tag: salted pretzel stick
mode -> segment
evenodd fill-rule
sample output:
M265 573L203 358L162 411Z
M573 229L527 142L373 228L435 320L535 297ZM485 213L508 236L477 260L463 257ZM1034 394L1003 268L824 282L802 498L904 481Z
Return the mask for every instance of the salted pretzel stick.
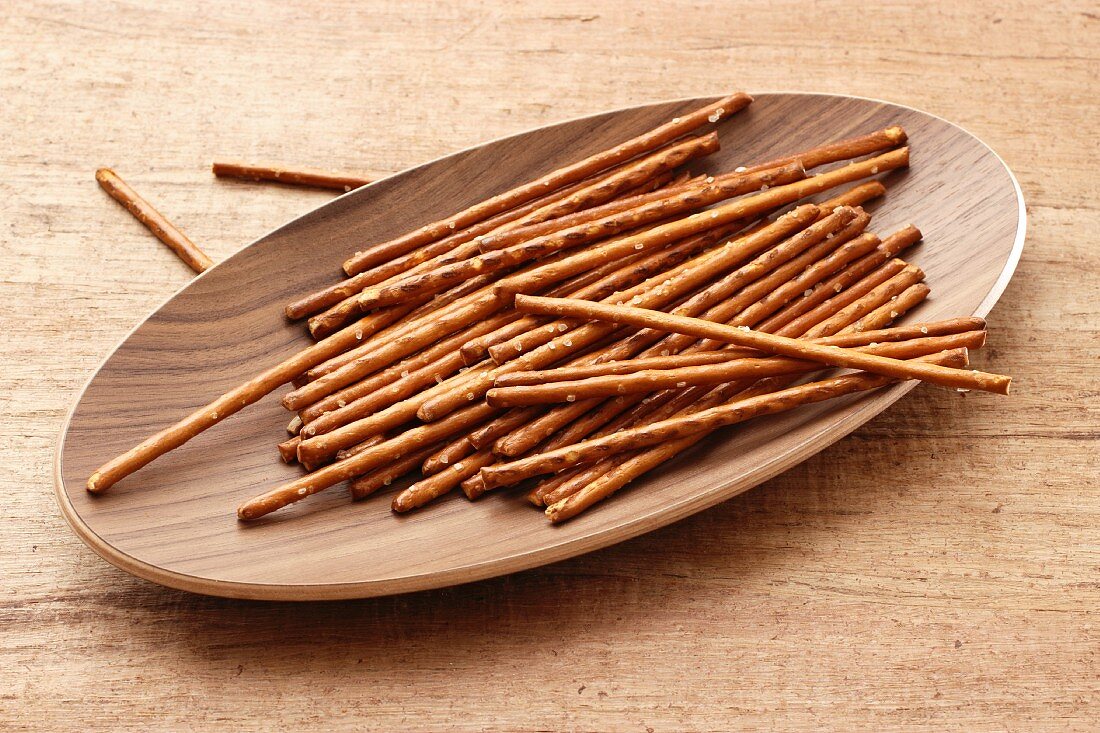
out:
M487 490L483 480L479 474L475 474L461 482L460 486L467 499L474 500L484 494Z
M634 393L651 393L668 389L680 389L690 386L710 386L743 379L756 379L781 375L802 373L820 370L820 363L787 357L753 358L735 359L726 363L642 371L634 374L605 376L543 384L490 389L486 395L486 402L495 407L513 407L557 403ZM984 341L984 332L970 332L966 334L915 340L935 342L932 352L961 347L978 348ZM897 358L891 344L856 347L858 351Z
M689 334L701 338L713 338L737 345L760 349L777 355L808 359L830 366L858 369L900 379L918 379L945 387L975 389L1008 395L1011 377L975 371L962 371L925 363L910 363L836 347L823 346L805 341L710 322L695 318L673 315L636 307L522 295L516 297L516 309L522 312L581 318Z
M440 421L410 429L392 438L267 492L244 503L238 509L238 518L246 521L255 519L346 480L359 476L388 462L393 462L425 446L445 440L475 424L482 422L494 413L494 409L485 404L475 404Z
M494 388L539 385L614 375L629 375L648 370L667 370L724 363L739 359L764 356L763 352L740 348L726 350L645 357L575 366L564 366L550 369L503 374L495 378ZM925 323L866 332L856 330L844 336L834 336L817 339L817 343L847 347L863 346L873 342L884 342L904 340L930 335L938 336L944 334L936 332L944 322L953 325L964 319L952 319L948 321ZM966 319L975 324L970 330L980 330L984 328L983 321L977 318ZM946 333L958 333L953 329Z
M421 467L421 471L424 476L430 476L446 469L454 465L477 450L472 444L467 436L460 436L445 445L437 451L426 457Z
M290 464L297 462L297 447L301 441L301 436L295 436L277 445L280 456L284 463Z
M747 172L772 168L798 160L808 169L840 160L847 160L903 145L907 140L907 135L901 126L892 126L863 136L846 139L794 154L756 164L747 168Z
M465 480L477 474L480 469L490 464L495 460L495 456L487 451L480 451L462 459L457 463L436 474L424 478L411 485L396 496L392 503L393 511L401 513L417 508L451 491Z
M871 389L896 381L890 377L868 374L837 377L804 384L767 394L652 423L510 462L487 467L480 472L488 488L513 484L539 474L551 473L566 467L674 440L698 433L708 432L755 417L776 413L861 390ZM931 363L925 359L922 364ZM961 348L957 353L965 353Z
M459 280L481 274L495 272L567 249L571 249L708 205L766 187L804 179L805 173L796 163L786 167L738 176L728 181L701 184L633 209L488 252L404 279L391 285L368 288L359 295L360 308L365 310L400 301L406 298L437 291ZM666 244L775 207L771 205L761 205L738 216L710 215L676 220L631 238L647 237L648 246L622 248L624 255ZM573 275L609 260L605 257L589 266L574 269L562 278Z
M583 179L608 168L655 149L722 117L738 112L751 102L752 98L742 93L737 93L683 116L632 139L474 205L451 216L420 228L403 236L354 255L343 264L347 274L354 275L375 265L447 236L456 228L465 228L503 211L523 204L547 192Z
M212 173L218 177L257 181L270 181L294 185L343 191L347 192L386 177L391 174L376 172L357 174L331 171L307 167L295 167L273 164L264 165L222 160L215 160L212 165Z
M480 428L472 432L468 437L472 445L479 450L489 447L500 437L510 432L517 427L526 424L543 412L542 408L526 408L518 410L512 410L496 418Z
M884 195L886 191L885 185L878 181L872 181L859 184L840 194L817 204L821 210L818 218L824 218L836 208L843 206L859 207L871 200Z
M488 365L481 365L429 388L401 398L394 399L377 411L365 412L363 417L351 421L316 436L303 435L303 440L298 449L299 461L313 465L320 465L329 461L341 450L351 447L370 437L396 428L414 419L418 408L434 396L455 389L461 389L489 371ZM307 425L303 431L308 431L311 425Z
M437 445L432 445L417 451L367 472L352 481L349 486L350 492L353 499L362 499L372 494L381 488L389 485L399 478L415 470L420 463L437 448Z
M714 252L703 254L661 275L661 282L653 284L643 283L620 295L630 295L630 301L659 307L671 302L747 258L806 225L807 221L816 216L817 207L803 206L785 215L761 231L727 244ZM537 368L575 355L618 330L617 326L609 324L587 324L577 329L565 332L551 341L486 375L465 385L459 390L452 390L426 401L417 412L419 418L426 421L437 419L471 400L480 398L491 385L494 374Z
M615 242L584 249L554 263L549 263L522 274L503 278L499 284L501 289L510 292L535 292L560 279L590 268L594 264L618 257L635 249L643 250L657 245L671 236L686 236L709 222L712 226L758 214L846 183L908 165L908 148L902 148L885 154L785 185L780 185L711 209L698 215L657 227L650 231Z
M96 171L95 177L100 186L113 198L125 207L134 217L167 246L185 263L197 273L203 272L215 263L185 235L113 171L107 168L101 168Z
M101 492L160 456L182 445L197 435L297 377L313 366L344 351L361 341L370 325L368 317L309 347L294 354L226 393L167 428L155 434L133 448L103 465L88 479L87 488L94 493Z
M861 231L870 218L866 213L842 207L832 214L704 289L673 310L676 314L692 316L703 314L709 319L723 320L753 303L759 296L759 286L766 286L765 292L770 291L777 275L784 281L828 251ZM597 411L597 417L585 421L582 416L597 407L599 400L578 402L561 406L498 441L493 449L501 455L514 456L528 452L548 436L575 420L591 425L616 413L615 407ZM628 336L600 355L598 360L623 359L633 356L655 342L661 341L663 333L650 329L644 329ZM682 337L682 342L667 338L666 349L642 354L646 356L669 353L690 343L693 339ZM835 244L827 240L831 235Z
M706 433L699 433L642 454L621 464L577 493L548 507L545 512L552 522L558 523L571 518L609 496L631 480L652 468L667 455L673 455L705 437ZM853 392L868 388L872 389L892 381L886 378L867 375L850 375L836 380L847 380L846 385L834 385L833 389L848 389ZM954 366L964 366L966 362L966 352L950 352L946 354L925 358L928 362ZM755 400L775 399L773 394L731 403L726 409L736 409Z

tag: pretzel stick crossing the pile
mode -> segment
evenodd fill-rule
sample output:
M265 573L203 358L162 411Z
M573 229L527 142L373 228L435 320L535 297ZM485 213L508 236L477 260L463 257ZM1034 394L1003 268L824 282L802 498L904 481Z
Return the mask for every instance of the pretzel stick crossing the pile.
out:
M919 379L946 387L972 389L1008 394L1011 377L975 371L963 371L923 362L906 362L780 336L640 308L534 296L518 295L515 307L520 311L619 323L693 335L702 338L713 338L779 355L812 360L829 366L859 369L899 379Z

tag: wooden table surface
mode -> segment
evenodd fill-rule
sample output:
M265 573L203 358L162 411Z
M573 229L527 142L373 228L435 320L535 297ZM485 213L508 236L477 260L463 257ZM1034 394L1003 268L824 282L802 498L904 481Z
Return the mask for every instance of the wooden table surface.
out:
M779 0L732 5L671 2L390 3L331 1L303 8L290 3L26 3L0 17L0 307L5 416L0 445L4 598L0 618L0 728L43 730L201 729L566 730L890 729L1085 730L1096 723L1100 686L1095 610L1100 602L1100 368L1100 191L1097 180L1100 13L1093 2L816 3ZM441 591L357 602L300 604L244 603L189 595L134 579L101 561L67 529L53 501L53 450L62 418L83 382L128 329L190 278L190 271L96 188L93 169L113 165L218 260L275 226L326 200L326 193L212 180L207 166L214 155L349 168L397 169L500 135L607 108L737 88L815 90L885 98L945 116L985 139L1016 172L1028 200L1029 238L1015 278L991 315L990 344L977 363L1015 376L1012 398L920 388L866 427L796 469L708 512L616 547L542 569Z

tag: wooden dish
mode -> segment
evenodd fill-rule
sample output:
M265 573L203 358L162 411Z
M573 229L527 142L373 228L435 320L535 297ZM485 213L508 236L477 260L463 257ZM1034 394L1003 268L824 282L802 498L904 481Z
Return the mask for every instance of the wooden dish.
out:
M63 514L79 536L106 560L139 577L190 591L230 597L301 600L365 597L446 586L530 568L610 545L682 518L753 487L841 438L913 389L913 382L846 400L827 402L724 431L575 520L555 527L518 495L491 495L471 504L457 492L409 515L392 515L388 493L355 503L338 487L251 524L239 524L233 511L239 502L296 476L300 469L280 463L275 450L289 416L273 395L119 483L103 496L88 495L83 483L97 465L307 343L302 324L285 322L281 309L293 297L333 282L347 254L425 223L701 106L707 99L689 99L620 110L553 125L456 153L344 195L268 234L193 280L138 326L93 375L65 423L57 456L57 495ZM939 118L910 108L867 99L824 95L761 93L750 107L721 125L723 149L706 163L717 172L800 148L901 123L911 136L912 168L887 176L888 195L874 206L873 230L884 234L911 222L922 228L925 242L905 257L925 269L933 296L908 318L926 320L988 312L1006 285L1022 250L1025 222L1023 199L1014 177L995 153L967 132Z

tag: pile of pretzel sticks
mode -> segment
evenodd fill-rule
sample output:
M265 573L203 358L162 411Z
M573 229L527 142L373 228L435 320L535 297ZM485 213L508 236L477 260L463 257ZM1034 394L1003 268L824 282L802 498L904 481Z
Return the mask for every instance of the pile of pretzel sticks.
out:
M571 518L723 426L910 378L950 387L1008 393L1008 377L968 370L968 351L985 343L984 321L973 317L903 326L890 325L929 295L922 271L897 256L921 237L912 225L882 238L867 231L871 218L861 205L886 193L877 176L908 165L905 131L891 127L714 175L692 176L683 167L718 150L716 123L750 104L749 95L736 94L410 233L352 254L343 265L347 278L287 305L287 317L306 320L316 342L99 468L87 483L97 493L282 385L294 384L281 403L295 414L279 451L285 461L300 463L307 473L239 506L238 518L250 521L348 480L354 499L415 476L392 500L395 512L410 511L459 488L470 500L501 487L524 486L527 499L557 522ZM816 204L801 202L825 191L831 198ZM832 367L859 370L833 377Z

